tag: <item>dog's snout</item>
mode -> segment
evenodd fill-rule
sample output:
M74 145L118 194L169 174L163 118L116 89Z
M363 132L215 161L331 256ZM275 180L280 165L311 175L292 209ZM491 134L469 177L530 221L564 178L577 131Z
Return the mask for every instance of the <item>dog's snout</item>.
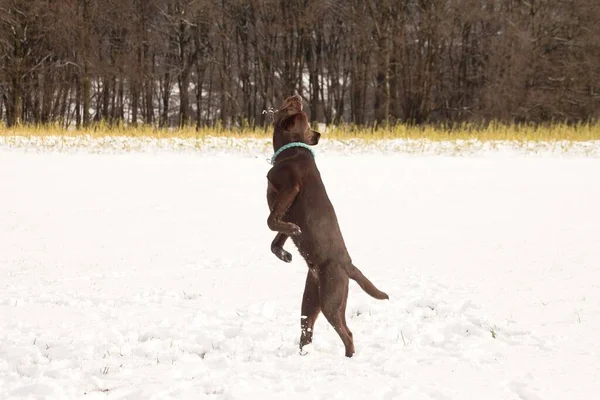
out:
M320 133L316 131L312 131L311 144L314 145L318 144L319 140L321 136L321 134Z

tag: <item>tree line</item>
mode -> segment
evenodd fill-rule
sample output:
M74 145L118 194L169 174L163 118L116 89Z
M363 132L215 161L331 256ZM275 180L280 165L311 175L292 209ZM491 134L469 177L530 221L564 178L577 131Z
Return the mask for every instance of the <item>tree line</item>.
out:
M594 0L167 0L0 0L0 117L7 125L52 123L83 128L95 122L154 126L260 125L269 121L263 110L278 106L283 98L296 92L304 97L311 119L327 123L370 124L504 121L508 122L587 121L597 119L600 108L600 1Z

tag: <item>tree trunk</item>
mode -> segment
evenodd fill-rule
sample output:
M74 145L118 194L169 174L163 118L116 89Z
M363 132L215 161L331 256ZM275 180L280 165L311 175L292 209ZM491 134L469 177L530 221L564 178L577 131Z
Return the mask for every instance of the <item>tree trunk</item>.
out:
M204 70L198 63L196 73L196 86L195 90L196 98L196 122L195 120L197 130L201 128L202 124L202 93L204 74Z
M170 94L171 94L171 77L169 72L166 72L163 76L163 82L162 87L163 89L161 103L162 101L162 109L160 119L160 127L166 127L168 126Z
M388 81L389 56L387 36L384 33L380 36L377 57L377 68L375 80L376 80L375 97L374 112L375 110L375 122L378 124L387 123L389 116L390 97Z
M181 128L189 124L189 112L188 114L189 106L189 71L185 70L181 73L178 81L179 87L180 104L179 115L179 127Z
M75 82L76 93L75 102L75 119L76 129L80 129L81 127L82 120L81 119L81 81L79 75L76 75Z
M136 127L138 120L139 96L139 81L135 77L131 83L131 108L130 112L131 116L131 120L130 122L132 126Z

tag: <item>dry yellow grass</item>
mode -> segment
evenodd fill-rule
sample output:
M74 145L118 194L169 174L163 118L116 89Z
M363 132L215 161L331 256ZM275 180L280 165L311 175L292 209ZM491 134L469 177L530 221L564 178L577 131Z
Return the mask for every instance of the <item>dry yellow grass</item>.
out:
M219 126L203 128L198 130L193 127L188 127L180 129L170 128L157 128L145 125L133 126L128 126L101 124L96 124L87 128L78 130L72 129L65 129L60 126L50 125L7 127L4 126L0 127L0 136L14 136L37 137L59 136L74 137L86 135L95 138L102 138L107 136L114 137L167 138L198 139L204 138L212 136L217 137L269 137L267 131L259 128L227 129Z
M495 123L482 128L466 124L451 129L440 126L418 126L402 125L371 127L367 128L350 125L330 126L323 130L324 137L332 139L346 139L357 138L367 140L390 139L428 139L434 141L473 140L488 141L504 140L525 142L526 141L581 141L600 140L600 124L583 124L577 125L555 124L542 126L524 125L510 125ZM193 127L178 129L159 129L147 126L111 126L104 124L98 124L82 130L69 130L53 125L38 126L0 127L0 136L46 137L51 136L78 136L87 135L98 138L105 137L133 137L199 139L209 137L269 138L272 132L271 128L237 128L209 127L197 130Z
M555 124L543 126L523 125L510 125L494 123L484 127L478 127L467 124L451 128L446 128L442 126L426 126L420 127L416 126L400 125L386 127L358 128L351 126L344 126L334 127L328 131L328 135L337 138L348 138L357 137L365 139L427 139L435 141L469 140L492 141L502 140L517 141L581 141L600 140L600 124L583 124L577 125Z

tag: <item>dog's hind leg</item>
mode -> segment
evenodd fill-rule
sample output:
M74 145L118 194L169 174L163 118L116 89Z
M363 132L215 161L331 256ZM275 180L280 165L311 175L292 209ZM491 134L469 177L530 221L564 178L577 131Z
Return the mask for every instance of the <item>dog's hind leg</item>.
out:
M318 278L313 271L309 269L307 276L301 309L301 326L300 349L312 342L315 322L321 310L320 302Z
M321 285L319 290L322 311L328 321L334 328L344 343L346 357L352 357L355 351L352 334L346 323L345 316L345 311L348 292L348 277L346 273L335 267L326 267L321 273L320 279Z
M271 245L271 250L273 254L274 254L281 260L288 263L292 261L292 255L282 248L289 236L282 233L278 233L275 237Z

